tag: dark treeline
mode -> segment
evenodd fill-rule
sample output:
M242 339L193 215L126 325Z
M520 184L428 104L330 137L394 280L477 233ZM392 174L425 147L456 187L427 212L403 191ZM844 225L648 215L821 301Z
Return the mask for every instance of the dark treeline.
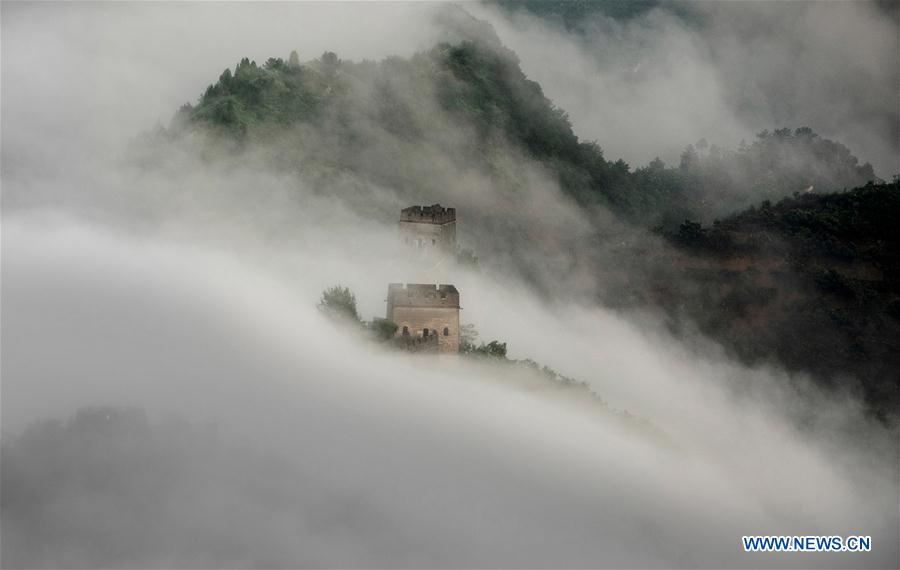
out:
M791 370L812 372L817 378L864 396L880 415L895 413L900 403L900 245L900 183L872 184L846 192L830 194L805 193L773 203L768 201L708 226L689 221L667 236L678 248L669 265L655 264L667 269L644 281L645 300L666 308L673 315L686 315L706 333L732 349L742 360L753 363L770 362L787 366Z

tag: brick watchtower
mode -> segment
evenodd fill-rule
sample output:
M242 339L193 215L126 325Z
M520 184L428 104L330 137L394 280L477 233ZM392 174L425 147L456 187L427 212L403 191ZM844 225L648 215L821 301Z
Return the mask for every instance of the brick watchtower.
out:
M426 254L436 254L440 256L455 255L456 251L456 213L455 208L444 208L437 204L429 206L412 206L401 210L399 225L401 238L405 244L421 251Z
M438 337L438 353L459 353L459 293L454 285L416 284L390 283L387 301L387 319L398 325L397 336Z

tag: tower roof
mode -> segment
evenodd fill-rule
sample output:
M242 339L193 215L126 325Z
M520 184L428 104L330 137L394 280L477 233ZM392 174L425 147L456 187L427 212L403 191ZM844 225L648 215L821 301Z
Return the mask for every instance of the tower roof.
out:
M396 307L446 307L459 308L459 293L456 287L450 284L412 284L390 283L388 294L390 305Z
M400 221L432 223L447 223L456 219L455 208L445 208L436 203L430 206L412 206L402 209Z

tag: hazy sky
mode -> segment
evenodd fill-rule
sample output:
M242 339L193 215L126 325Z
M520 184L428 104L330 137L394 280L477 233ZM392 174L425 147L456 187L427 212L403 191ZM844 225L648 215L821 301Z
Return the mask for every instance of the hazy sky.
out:
M551 19L540 19L522 10L512 10L511 16L495 7L471 6L473 12L492 21L502 40L520 56L524 71L543 86L547 95L570 114L576 134L599 141L609 158L623 158L634 166L644 165L657 155L672 164L683 147L704 138L725 148L736 148L741 138L750 141L763 129L808 126L824 136L844 142L862 161L872 162L878 175L888 180L900 171L900 16L895 3L844 2L685 2L675 15L664 5L622 22L595 13L572 31Z
M472 3L465 8L492 23L503 42L518 53L525 73L541 84L549 97L570 114L577 135L599 141L609 159L622 158L637 167L659 155L671 163L684 146L703 138L730 149L764 129L806 126L848 144L861 160L873 162L879 175L886 178L900 171L900 110L897 12L865 2L710 2L689 5L701 23L689 23L661 8L622 23L597 15L584 23L585 35L562 31L559 26L516 10L510 13ZM4 2L4 110L29 105L40 113L5 113L4 138L40 136L43 144L58 138L62 128L77 128L82 136L97 137L111 145L159 121L166 124L176 108L186 102L196 102L205 87L244 56L261 62L298 49L302 59L312 59L328 49L354 61L408 55L431 46L441 33L431 18L438 5L409 3L174 3L24 4Z
M340 282L356 291L364 318L383 315L386 283L420 277L396 247L394 229L350 211L343 203L248 163L224 167L183 156L150 173L117 160L127 140L170 114L242 57L286 56L294 48L307 60L328 49L352 59L410 55L441 37L429 4L2 4L2 426L5 442L37 419L68 418L81 405L129 405L146 409L154 421L171 413L218 426L224 440L265 453L289 475L277 478L268 463L233 459L210 463L204 450L190 448L189 469L163 490L145 482L164 476L164 465L148 465L113 482L157 505L142 528L100 489L89 497L72 486L41 496L41 511L18 519L3 512L3 566L293 567L894 567L898 560L896 433L865 420L852 394L829 396L773 367L744 368L703 337L673 338L652 315L624 315L564 297L549 304L516 278L486 265L481 273L445 273L462 291L463 321L476 324L483 340L506 340L513 358L532 358L587 383L611 405L650 421L662 440L592 405L588 398L551 389L519 372L460 359L436 361L382 351L324 321L314 308L322 288ZM603 60L587 49L618 37L598 35L583 44L535 21L489 14L499 33L555 101L570 111L578 133L600 140L608 156L637 161L701 134L706 123L733 137L753 128L721 84L723 69L677 22L657 13L617 31L627 41L652 38L645 65L664 67L652 53L684 54L688 75L666 74L658 89L681 94L667 105L656 96L628 97L641 83L609 88ZM740 536L756 534L872 534L874 553L800 557L742 553ZM508 209L510 215L577 238L582 216L521 156L508 166L528 179L526 201ZM476 199L492 213L508 201L486 181L461 172L471 184L445 190L461 212ZM558 281L549 250L533 252L533 265ZM375 208L394 207L391 190L373 188L367 196ZM56 522L52 542L37 540L43 515ZM666 126L642 131L628 121L640 119ZM710 8L713 30L731 19ZM700 118L700 101L720 120ZM860 6L849 21L871 16ZM479 230L460 224L463 239ZM93 536L94 550L77 545ZM672 35L654 36L654 24Z

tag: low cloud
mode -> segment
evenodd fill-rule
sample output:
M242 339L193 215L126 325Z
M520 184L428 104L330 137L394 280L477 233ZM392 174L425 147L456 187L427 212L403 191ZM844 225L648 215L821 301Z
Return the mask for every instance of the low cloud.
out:
M133 558L105 550L76 554L63 549L79 526L129 518L110 503L84 502L62 490L37 499L52 516L79 524L61 529L54 544L29 545L29 519L4 519L5 565L42 565L353 566L627 566L631 567L793 565L793 558L739 554L739 537L746 533L829 534L872 533L876 554L816 559L816 564L882 566L897 557L890 536L896 528L894 465L869 454L891 448L889 434L848 413L846 406L822 397L816 410L775 384L772 370L748 371L715 357L699 358L654 328L632 324L600 310L545 306L522 288L471 275L461 281L467 317L488 333L506 334L517 356L534 356L585 381L613 404L644 416L667 436L663 443L609 415L545 391L524 391L510 372L464 361L441 361L380 352L336 330L314 310L318 255L307 251L294 253L294 269L274 272L242 257L166 241L145 242L72 223L5 222L3 433L14 434L36 418L67 417L77 407L97 404L140 407L158 419L174 413L198 423L213 423L224 441L270 458L259 463L232 462L198 448L171 452L194 467L171 481L174 488L157 491L159 500L183 497L146 522L204 535L216 546L207 557L165 533L158 552L149 552L143 531L116 535L120 549L132 545L143 557ZM849 425L866 438L836 444L828 434L847 434ZM221 554L224 542L233 539L247 546L246 554ZM199 480L191 473L215 468L237 471ZM813 431L797 429L790 418L810 415ZM138 479L124 482L126 492L152 492ZM288 524L292 532L273 536L272 520ZM262 498L254 480L267 482L264 496L284 498L272 504ZM372 262L373 289L384 283ZM366 262L350 255L348 269ZM745 384L738 397L730 383ZM144 465L144 478L158 466Z
M621 157L635 167L645 165L657 155L670 164L677 163L681 149L702 139L726 148L736 148L741 138L750 142L763 129L809 126L822 135L846 143L862 161L872 162L878 175L886 179L900 171L900 101L896 87L900 81L897 6L870 2L758 3L719 3L661 5L624 21L608 17L599 11L569 31L553 20L539 18L521 9L503 10L492 5L472 7L474 13L491 21L502 41L521 56L523 71L541 84L549 97L570 114L576 132L584 138L597 140L611 160Z

